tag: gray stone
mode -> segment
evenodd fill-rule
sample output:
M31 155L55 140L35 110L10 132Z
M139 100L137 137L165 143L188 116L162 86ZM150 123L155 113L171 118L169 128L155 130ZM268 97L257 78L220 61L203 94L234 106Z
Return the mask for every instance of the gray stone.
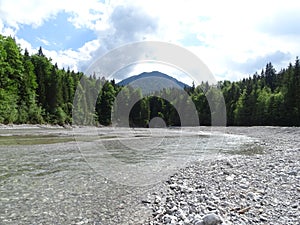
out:
M293 176L297 176L297 171L293 170L291 171L290 171L286 174Z
M176 216L174 216L166 214L167 215L164 215L162 219L163 219L163 223L166 224L174 223L178 221Z
M296 197L300 193L299 180L299 150L292 149L297 145L300 146L300 143L290 142L289 135L293 136L294 140L298 140L300 135L300 129L295 134L291 134L282 137L282 132L277 132L281 128L255 128L256 133L251 134L266 142L263 155L249 156L237 156L234 161L234 166L226 165L227 159L219 159L194 163L186 168L180 170L174 175L169 180L166 184L166 192L161 195L163 199L159 204L155 204L152 200L152 209L157 206L156 210L159 208L164 209L159 216L154 218L154 224L159 225L163 224L190 225L200 225L237 224L241 225L265 223L272 224L297 224L300 215ZM250 134L247 129L237 128L231 128L238 132L242 131L246 134ZM285 139L284 144L278 143L277 137L281 140ZM268 130L268 136L259 129ZM227 215L223 218L217 215ZM256 145L261 144L258 141Z
M161 199L162 200L160 196L155 196L155 198L154 203L158 204L161 203Z
M222 223L222 221L221 217L215 214L216 213L213 213L205 215L202 219L203 223L203 225L217 225Z

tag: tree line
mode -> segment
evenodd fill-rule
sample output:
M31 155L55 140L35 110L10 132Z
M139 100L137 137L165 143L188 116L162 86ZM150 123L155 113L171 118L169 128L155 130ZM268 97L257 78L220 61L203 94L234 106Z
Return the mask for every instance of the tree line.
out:
M73 118L78 123L87 125L95 124L107 126L114 122L120 126L147 127L152 118L159 117L165 121L166 126L179 126L184 125L181 116L192 112L196 109L200 125L211 125L212 115L216 115L224 97L226 107L227 125L232 126L272 125L283 126L300 126L300 66L298 56L294 64L290 63L288 67L277 72L271 63L267 64L260 74L256 73L249 77L237 82L223 81L213 85L206 82L196 86L186 87L184 92L173 87L143 97L142 91L128 86L122 87L116 84L114 80L109 81L94 75L86 75L81 72L76 72L69 70L61 69L43 54L42 47L36 54L30 55L26 49L23 51L13 38L0 35L0 123L5 124L15 123L20 124L26 123L37 124L45 123L62 125L74 123ZM125 116L119 108L132 106ZM134 98L139 100L132 102ZM209 103L208 99L212 99Z
M283 126L300 126L300 65L298 57L297 57L294 64L290 63L288 67L277 72L276 71L271 63L267 64L260 74L256 73L250 77L237 82L224 81L219 83L221 89L225 99L227 112L227 125L247 126L258 125Z
M58 69L57 64L53 64L51 59L46 57L43 53L41 47L36 54L30 56L26 48L23 54L20 47L12 37L5 37L0 34L0 123L6 124L13 123L21 124L24 123L41 123L62 124L71 123L72 105L76 86L83 74L68 70Z

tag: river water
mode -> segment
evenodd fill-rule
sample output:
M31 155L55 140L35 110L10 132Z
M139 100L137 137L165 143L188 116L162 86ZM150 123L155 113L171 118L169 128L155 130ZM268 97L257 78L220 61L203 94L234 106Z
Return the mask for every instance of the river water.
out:
M163 180L180 168L184 167L191 161L222 157L231 157L237 154L262 154L263 150L258 140L244 135L235 135L227 133L225 128L218 128L214 129L206 127L161 129L92 128L77 128L69 129L50 127L22 126L20 127L7 127L0 129L0 224L137 224L145 218L151 212L140 203L158 189Z

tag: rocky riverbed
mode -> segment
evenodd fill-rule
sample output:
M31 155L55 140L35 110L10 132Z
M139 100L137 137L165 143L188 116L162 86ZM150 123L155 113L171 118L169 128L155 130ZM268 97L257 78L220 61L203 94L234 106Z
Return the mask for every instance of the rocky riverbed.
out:
M129 136L127 130L117 130L114 134L107 128L92 129L88 128L80 128L76 133L70 128L19 125L20 126L0 126L0 224L14 225L19 224L95 224L99 225L118 224L135 225L174 224L206 225L225 224L300 224L300 169L299 164L300 154L300 128L258 127L227 127L224 136L222 131L210 132L210 127L201 127L200 131L193 128L186 128L181 132L169 129L152 131L152 135L160 135L163 130L167 135L159 145L163 151L138 151L127 152L116 144L116 140L148 144L158 136L151 139L145 134L150 130L139 130L134 137ZM134 167L140 164L131 161L133 156L139 160L149 161L153 155L159 157L156 164L158 179L155 183L150 178L155 170L149 171L141 164L142 173L123 171L122 167L109 171L96 170L89 159L99 155L99 143L106 143L109 159L117 159L124 164ZM141 186L129 185L120 181L121 176L115 173L125 174L130 181L150 181ZM202 144L207 146L207 153L201 149ZM191 151L196 142L199 144L195 151ZM101 168L113 168L109 163ZM101 163L108 163L112 161L102 160ZM172 161L175 167L169 167ZM178 139L181 144L175 144Z
M142 202L152 210L152 215L144 224L152 225L157 224L183 224L206 225L229 224L300 224L300 129L294 128L254 127L250 128L228 128L227 132L235 134L244 134L258 139L264 147L264 154L230 156L224 159L209 160L196 162L172 175L163 185L160 191L150 194Z

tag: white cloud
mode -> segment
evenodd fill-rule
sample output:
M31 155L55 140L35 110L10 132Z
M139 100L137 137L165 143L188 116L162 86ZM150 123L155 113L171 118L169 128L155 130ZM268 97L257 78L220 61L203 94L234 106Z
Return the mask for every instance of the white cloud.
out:
M197 55L205 62L218 79L237 79L249 74L243 74L248 65L259 60L263 61L268 59L264 57L280 51L286 56L275 62L280 66L287 61L293 60L300 51L299 15L300 2L290 0L282 1L236 1L232 0L224 1L210 0L212 1L182 0L175 1L167 0L138 1L134 0L119 0L102 2L95 0L74 1L66 0L41 1L37 0L28 1L6 0L0 0L0 30L2 34L14 34L21 24L30 24L34 26L41 26L45 20L55 16L58 12L63 11L70 13L69 21L73 23L75 27L87 28L95 31L99 39L89 42L77 50L49 51L50 56L62 65L69 63L81 70L85 68L92 59L114 48L132 41L151 40L157 40L171 42L183 46L182 39L191 34L195 35L199 40L200 45L189 44L185 43L185 47Z
M1 1L0 18L8 24L8 25L18 29L19 28L19 24L30 24L34 26L38 26L42 24L44 20L55 14L58 10L56 8L50 7L46 7L49 5L44 1L33 0L31 1L18 1L12 0L10 1Z
M70 49L58 51L58 52L53 50L51 51L45 49L44 52L45 55L51 58L53 62L57 64L59 68L68 68L68 67L72 70L77 71L81 71L81 68L78 66L84 63L90 62L93 58L92 53L100 47L100 43L98 40L94 40L84 44L84 46L83 46L76 51Z
M70 0L54 0L50 1L36 0L27 1L17 0L0 0L0 20L5 21L8 25L18 30L21 23L22 24L31 25L35 27L41 26L45 21L55 16L59 12L64 11L72 14L69 20L77 27L86 27L94 30L95 23L100 20L102 13L106 8L104 4L96 0L80 0L76 1Z
M100 44L99 40L94 40L84 44L84 46L83 46L76 51L71 49L62 50L58 51L43 49L44 54L49 58L51 58L53 63L57 63L58 67L61 68L71 68L69 69L76 71L74 72L81 71L81 70L82 69L77 66L85 62L85 63L90 62L93 58L92 53L99 48ZM17 42L21 45L23 50L27 49L30 54L35 54L39 51L38 50L37 48L33 48L31 44L25 40L17 38Z
M6 27L1 19L0 20L0 33L5 36L15 36L16 31L17 30L10 27Z
M20 45L22 49L23 50L27 49L30 54L34 54L38 52L37 50L39 49L34 49L31 44L27 41L21 38L16 37L16 41L19 45L20 43Z
M180 41L186 34L196 34L202 46L184 46L199 56L219 79L228 78L236 80L246 75L245 71L233 65L241 65L249 63L250 61L261 60L263 65L268 62L262 62L268 58L261 57L280 51L289 53L290 60L298 54L300 50L298 42L299 38L293 38L294 42L286 42L280 37L276 38L258 29L259 25L272 17L274 13L280 12L283 6L290 4L287 2L269 2L253 1L249 2L231 1L192 1L187 0L183 1L138 1L129 1L130 3L142 8L148 14L157 19L158 26L155 33L148 36L147 40L159 40L171 42L182 45ZM280 62L276 62L280 66L288 60L286 57ZM293 4L294 8L300 7Z
M50 44L50 42L45 39L37 37L39 38L36 39L44 44L44 45L49 46Z
M4 29L4 25L2 21L0 19L0 30L2 34L2 30Z
M69 21L73 23L75 27L80 28L88 28L93 30L100 24L104 26L105 28L105 24L101 23L101 21L105 21L105 17L107 14L107 7L103 4L99 2L92 0L87 0L89 1L85 1L85 3L77 4L78 2L73 1L73 6L65 10L73 13L72 17L70 17Z
M111 50L122 45L136 41L141 41L147 39L147 36L157 33L157 21L150 15L145 12L141 9L131 5L127 6L123 5L119 5L114 7L107 16L106 27L108 28L104 29L103 23L99 29L96 25L96 32L99 38L99 48L93 50L92 54L93 58L89 61L79 62L79 68L84 71L92 62Z

